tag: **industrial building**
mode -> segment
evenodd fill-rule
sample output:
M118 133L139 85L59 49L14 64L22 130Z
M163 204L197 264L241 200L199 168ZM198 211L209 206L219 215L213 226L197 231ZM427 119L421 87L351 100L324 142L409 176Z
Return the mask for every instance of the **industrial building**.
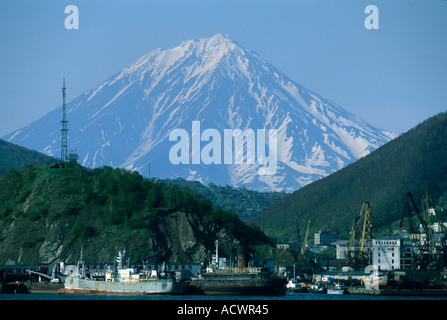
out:
M396 270L401 269L401 240L396 238L388 237L384 237L386 238L374 239L372 241L372 264L377 268L381 270Z
M336 236L334 233L319 231L319 232L314 234L314 244L318 246L319 245L330 245L336 241Z

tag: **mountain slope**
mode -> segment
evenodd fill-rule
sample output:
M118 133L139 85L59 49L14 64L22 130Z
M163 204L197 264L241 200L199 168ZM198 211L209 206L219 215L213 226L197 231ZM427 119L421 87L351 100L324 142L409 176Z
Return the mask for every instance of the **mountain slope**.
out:
M369 201L373 209L373 223L376 231L387 230L393 221L400 220L403 207L403 201L407 191L411 192L420 209L422 196L428 189L435 204L443 205L447 210L447 113L442 113L425 121L411 130L376 150L369 155L325 178L308 185L280 200L264 212L249 221L261 227L267 235L286 239L294 236L296 225L295 220L297 216L302 235L304 234L308 219L311 219L311 232L317 232L321 230L333 232L347 236L352 224L352 219L359 214L363 201Z
M15 169L23 167L29 164L44 163L51 163L55 161L54 159L50 157L35 151L31 150L25 148L8 142L0 139L0 175L10 170L11 169Z
M254 53L244 48L224 35L218 34L210 38L186 41L179 46L168 50L154 50L93 89L76 98L67 105L69 125L69 146L77 149L82 165L92 167L107 165L139 171L146 176L150 169L160 178L181 178L222 185L240 186L265 191L281 190L292 191L334 172L365 155L392 139L393 135L357 118L331 101L301 86ZM5 137L9 141L52 155L59 155L61 109L57 109L27 127L15 131ZM225 149L225 142L232 143L232 138L226 139L225 131L238 129L253 133L244 146L245 153L253 147L253 163L239 163L236 158L236 139L231 147ZM267 158L273 174L260 174L265 166L262 161ZM188 144L182 151L172 152L177 142ZM170 134L180 129L186 136L183 140ZM174 158L179 155L186 157L178 165ZM269 130L276 130L276 135L269 138Z

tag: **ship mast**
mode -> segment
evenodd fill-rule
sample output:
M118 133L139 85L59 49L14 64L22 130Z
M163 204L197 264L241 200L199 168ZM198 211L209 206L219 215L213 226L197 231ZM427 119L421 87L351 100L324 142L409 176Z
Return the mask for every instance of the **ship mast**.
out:
M215 241L216 248L216 252L215 256L216 260L216 265L217 267L219 262L218 253L218 240Z

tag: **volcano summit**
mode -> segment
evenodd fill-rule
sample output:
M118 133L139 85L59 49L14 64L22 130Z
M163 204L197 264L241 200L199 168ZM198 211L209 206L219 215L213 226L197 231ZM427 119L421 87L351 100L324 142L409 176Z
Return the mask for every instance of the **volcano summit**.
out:
M244 48L225 35L218 34L210 38L185 41L177 47L165 50L157 49L145 55L128 67L67 104L69 127L68 143L71 148L76 148L82 165L92 167L108 165L140 171L145 176L149 166L158 178L181 178L222 185L242 186L262 191L282 190L292 191L323 177L368 154L393 138L392 134L359 119L331 101L297 84L280 71L253 52ZM262 161L248 162L251 139L246 138L242 148L246 160L216 163L194 162L194 150L187 155L191 159L186 163L171 163L169 156L176 142L169 137L174 130L190 130L192 123L200 123L203 138L193 141L193 132L188 138L191 144L198 143L203 156L204 148L209 158L217 157L220 151L222 160L227 155L224 142L217 144L217 132L224 134L225 130L238 130L242 132L262 130L276 132L277 146L277 166L274 174L266 175L258 174L266 162ZM61 107L26 127L16 130L3 138L8 141L54 156L60 154L60 129ZM269 139L266 133L264 150L269 150ZM205 141L203 134L207 129L208 136ZM255 141L259 148L259 138Z

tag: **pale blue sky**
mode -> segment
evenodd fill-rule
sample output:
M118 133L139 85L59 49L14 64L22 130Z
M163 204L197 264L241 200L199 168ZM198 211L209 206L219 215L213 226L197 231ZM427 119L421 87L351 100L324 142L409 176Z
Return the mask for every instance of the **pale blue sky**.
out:
M62 78L66 77L68 102L132 63L141 56L157 48L167 49L178 45L185 40L212 36L217 33L225 33L246 48L255 51L263 58L281 70L293 80L329 99L366 121L396 133L405 132L427 118L447 109L447 0L295 0L285 1L241 0L173 0L169 1L127 0L0 0L0 137L38 119L61 105ZM379 8L379 30L368 30L364 27L365 7L371 4ZM79 30L67 30L63 24L67 15L64 11L67 5L76 5L79 10Z

